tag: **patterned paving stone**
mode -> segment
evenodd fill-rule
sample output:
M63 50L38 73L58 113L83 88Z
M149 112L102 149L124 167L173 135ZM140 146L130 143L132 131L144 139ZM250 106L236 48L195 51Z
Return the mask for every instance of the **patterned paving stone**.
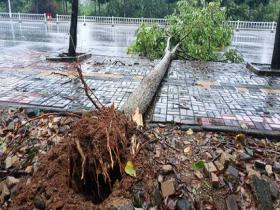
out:
M192 124L186 120L184 118L191 117L201 125L208 126L214 125L221 126L246 127L254 129L265 130L280 130L280 78L274 77L260 77L250 72L241 64L209 63L173 61L167 76L164 80L161 89L157 94L155 102L149 114L150 120L155 122L159 119L166 119L167 122L172 122L186 124ZM162 111L156 108L165 105L166 109ZM168 98L164 103L160 102L162 98Z
M208 63L173 61L167 76L164 80L160 89L148 114L150 122L173 122L181 124L195 125L245 127L262 130L280 130L280 79L276 77L260 77L253 74L240 64ZM6 55L7 62L0 62L0 104L7 104L28 105L50 108L78 110L92 108L90 101L85 97L81 83L72 77L73 72L69 69L69 63L50 63L45 60L46 54L27 52L21 61L15 61L10 54ZM87 82L104 105L108 106L114 103L118 109L122 106L147 73L153 68L157 61L152 62L144 59L107 57L103 56L95 56L81 64ZM66 74L71 76L62 76Z
M45 61L45 57L41 56L41 60L37 57L35 61L31 59L29 64L17 69L18 64L13 62L9 65L6 64L0 65L0 104L10 104L38 106L47 108L68 109L75 110L88 109L92 108L92 105L85 95L82 85L79 80L72 77L63 76L63 74L73 74L67 63L52 63ZM137 59L117 58L96 56L81 65L88 85L94 90L101 103L108 106L114 103L117 108L120 108L125 102L133 91L140 83L144 75L148 73L154 64L145 60ZM23 59L28 61L29 54Z

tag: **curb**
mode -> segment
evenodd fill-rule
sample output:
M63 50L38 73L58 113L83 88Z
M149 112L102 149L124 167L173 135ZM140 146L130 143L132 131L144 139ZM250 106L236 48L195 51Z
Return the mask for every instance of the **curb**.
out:
M175 126L184 131L185 131L191 128L194 131L198 131L196 132L203 131L223 132L232 133L243 133L254 137L263 138L268 138L274 141L279 142L280 140L280 130L278 131L261 130L253 129L245 129L236 127L224 126L203 126L197 125L197 126L181 124L164 123L148 122L147 123L147 127L152 128L156 127L160 127L160 124L167 126L165 127Z
M199 132L200 131L210 131L217 132L238 133L243 133L252 136L260 138L269 138L274 141L280 141L280 130L278 131L263 130L251 129L244 129L240 127L220 126L212 126L194 125L180 124L176 123L160 122L156 122L146 121L146 125L148 128L161 127L161 125L163 125L167 127L176 126L180 129L184 131L188 130L190 128L195 131ZM11 106L16 108L33 109L39 109L46 112L76 112L78 113L80 111L68 109L63 109L47 107L27 105L21 104L15 104L7 103L5 104L0 104L0 108L11 108Z
M263 69L260 65L259 67L255 65L257 64L253 63L246 63L246 68L248 69L254 73L260 76L280 76L280 72L279 70L275 70L271 69L272 70L267 70Z

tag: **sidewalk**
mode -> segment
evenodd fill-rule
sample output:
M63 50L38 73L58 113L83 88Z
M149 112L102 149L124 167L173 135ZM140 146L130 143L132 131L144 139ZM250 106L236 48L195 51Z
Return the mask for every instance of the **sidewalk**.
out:
M168 74L163 83L148 114L148 121L153 122L205 126L227 126L235 128L252 129L267 131L280 131L280 78L274 77L260 77L250 72L242 64L208 63L173 61ZM67 70L68 63L50 63L45 60L46 54L29 51L11 53L0 59L0 105L36 107L47 109L70 110L77 110L88 109L92 107L90 101L85 97L79 80L71 78L72 73ZM104 105L108 106L114 102L117 108L121 107L133 91L140 83L142 79L156 64L145 59L123 58L95 56L81 64L87 82ZM15 60L14 53L18 53L23 55L21 59Z
M260 77L252 73L241 64L208 63L173 61L168 75L164 81L161 88L156 97L155 103L150 113L150 121L155 122L173 122L181 124L212 126L227 126L246 129L245 128L270 131L273 130L280 130L280 78L274 77Z
M67 70L70 64L66 63L50 63L45 60L45 54L31 53L24 54L23 58L17 61L13 59L14 55L12 54L0 60L0 105L34 106L47 109L70 110L90 109L92 105L85 95L81 84L78 79L71 77L75 72ZM139 60L128 58L119 58L99 56L95 56L82 64L83 74L88 84L95 92L100 101L107 106L114 102L117 109L126 101L130 94L140 83L144 75L152 68L150 63L145 60Z

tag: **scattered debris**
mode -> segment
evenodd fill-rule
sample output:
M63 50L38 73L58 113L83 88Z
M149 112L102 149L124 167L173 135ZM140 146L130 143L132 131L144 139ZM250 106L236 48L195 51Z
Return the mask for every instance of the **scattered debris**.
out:
M208 175L209 174L210 174L214 172L217 172L217 169L213 163L214 162L208 162L210 163L205 163L205 169Z
M229 210L239 210L237 202L236 195L230 195L226 198L226 202L227 208Z
M270 165L266 165L265 168L266 171L268 176L272 176L273 175L272 166Z
M161 185L161 189L162 195L164 198L171 195L175 194L176 190L175 192L175 180L173 179L169 179L171 180L164 181Z
M252 179L251 183L252 189L256 198L258 208L260 209L267 210L272 210L274 209L273 205L269 183L268 183L264 180L257 177L258 176L253 176Z
M226 175L230 176L231 177L238 178L239 175L239 171L234 167L230 165L227 169L226 171Z
M255 167L258 169L265 170L266 164L266 163L260 160L256 160L255 163Z
M280 148L278 144L271 142L266 139L259 139L248 136L208 132L194 132L190 129L186 132L164 125L155 128L145 129L141 126L141 138L136 137L136 143L130 137L128 143L129 147L125 152L125 157L122 161L122 178L117 180L112 184L111 193L106 200L99 204L100 209L148 209L152 210L161 209L207 209L250 210L265 207L275 209L280 208L279 192L280 186ZM3 181L0 183L1 201L2 206L15 208L29 205L27 209L93 209L97 206L89 200L85 200L83 195L69 187L68 171L69 167L68 157L69 145L65 140L71 139L74 124L83 116L88 119L93 115L79 114L70 116L49 113L35 112L30 111L31 120L26 114L26 110L16 110L0 115L0 144L1 164L0 175ZM132 155L132 147L139 143L141 149L137 152L137 156ZM112 166L110 152L102 157L108 159L108 167ZM81 142L82 153L87 154ZM107 138L105 133L106 147L108 149ZM111 148L114 142L109 142ZM83 158L79 152L78 157ZM110 120L105 127L110 125ZM81 173L77 178L81 179ZM128 166L129 170L124 169Z
M176 210L191 210L192 208L189 202L185 196L184 196L180 198L179 198L176 203Z
M173 168L172 165L168 164L167 165L163 165L162 168L162 172L163 174L167 174L173 172Z

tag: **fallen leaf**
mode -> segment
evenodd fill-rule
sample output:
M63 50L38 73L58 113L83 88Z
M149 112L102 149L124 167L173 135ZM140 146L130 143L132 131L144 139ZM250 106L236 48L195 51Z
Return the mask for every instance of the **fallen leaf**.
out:
M193 135L193 130L190 128L189 128L186 133L186 134L190 136Z
M143 121L143 117L141 113L140 114L139 109L137 106L137 108L133 114L132 116L132 120L138 125L136 126L142 126L143 127L144 126Z
M245 138L246 138L245 134L239 134L235 136L235 140L239 142L244 142Z
M191 149L191 147L189 146L184 149L184 154L189 155L191 155L192 154Z
M204 168L205 166L204 162L205 161L201 160L199 161L194 164L193 165L193 169L196 170L200 170Z
M134 166L132 162L131 161L127 161L127 163L125 167L125 171L129 176L136 177L136 171Z
M0 153L5 153L7 149L7 146L5 142L3 141L5 140L0 138Z

